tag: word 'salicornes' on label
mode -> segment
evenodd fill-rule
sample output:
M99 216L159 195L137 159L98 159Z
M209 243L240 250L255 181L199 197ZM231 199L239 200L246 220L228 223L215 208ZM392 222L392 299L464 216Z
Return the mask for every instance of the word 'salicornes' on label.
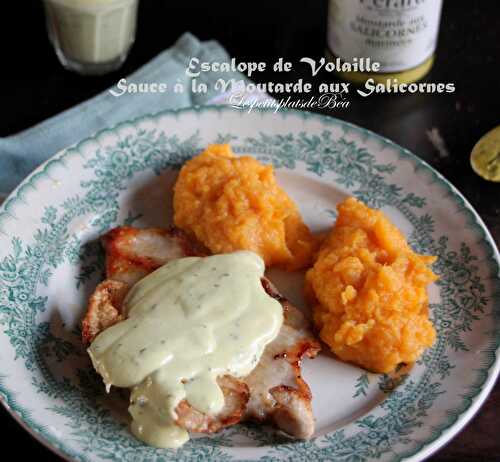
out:
M411 69L421 64L432 56L436 48L442 4L442 0L330 0L327 44L332 54L346 61L350 61L355 57L366 56L381 64L380 72L396 72Z

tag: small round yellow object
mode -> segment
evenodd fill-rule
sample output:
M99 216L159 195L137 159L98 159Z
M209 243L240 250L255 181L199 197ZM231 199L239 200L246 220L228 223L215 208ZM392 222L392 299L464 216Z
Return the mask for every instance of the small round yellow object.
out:
M477 142L472 151L470 159L471 165L474 171L483 178L489 181L500 182L500 126L498 126L487 133Z

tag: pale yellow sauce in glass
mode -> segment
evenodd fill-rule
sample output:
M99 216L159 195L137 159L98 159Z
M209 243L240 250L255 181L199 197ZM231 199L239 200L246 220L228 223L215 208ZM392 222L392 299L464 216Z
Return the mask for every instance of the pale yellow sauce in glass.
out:
M94 341L88 350L94 366L107 386L132 387L129 411L133 418L132 431L140 439L148 444L159 447L178 447L189 439L188 433L175 424L177 404L185 398L195 409L208 414L217 414L224 406L224 398L216 377L228 374L238 377L247 376L257 364L266 345L277 336L283 321L281 304L266 293L261 283L265 268L263 260L253 252L243 251L202 258L190 257L172 261L139 281L129 292L124 302L124 313L127 319L103 331Z

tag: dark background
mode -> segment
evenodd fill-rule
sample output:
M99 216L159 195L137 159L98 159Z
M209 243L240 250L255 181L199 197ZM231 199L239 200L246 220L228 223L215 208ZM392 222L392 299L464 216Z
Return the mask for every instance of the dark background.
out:
M106 89L171 45L184 31L190 31L203 40L216 39L238 60L254 60L272 62L281 56L296 62L303 56L319 58L324 54L327 0L274 0L246 2L207 2L159 0L141 0L137 39L127 62L119 72L102 77L84 78L65 71L60 65L47 39L41 2L37 0L2 2L0 37L0 137L13 134L62 111ZM433 82L454 82L457 90L454 94L380 95L365 99L352 96L349 110L327 110L323 112L355 123L388 137L417 154L446 176L466 196L483 218L498 244L500 240L500 184L488 183L474 174L469 165L469 154L476 141L486 132L500 123L499 71L500 57L500 2L496 0L445 0L436 64L425 80ZM431 458L432 462L449 461L500 461L500 388L498 384L478 414L455 439ZM29 460L59 460L56 456L35 441L1 407L0 418L4 450L15 449L20 456ZM255 81L295 81L298 77L309 78L307 68L287 74L255 74ZM438 130L445 142L449 156L440 155L426 134L433 128ZM323 81L333 80L332 76L324 74L317 77Z

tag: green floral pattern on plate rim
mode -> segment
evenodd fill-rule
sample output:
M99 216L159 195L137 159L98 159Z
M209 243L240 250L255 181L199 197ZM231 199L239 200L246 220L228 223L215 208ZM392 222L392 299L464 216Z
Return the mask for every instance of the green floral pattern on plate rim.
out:
M0 323L4 334L0 339L3 348L9 348L12 356L0 379L0 396L13 415L33 434L62 455L78 461L111 460L146 461L237 460L257 458L262 461L287 460L334 460L347 461L420 459L436 449L461 428L485 398L498 373L500 307L498 252L481 220L455 188L429 166L404 149L364 129L330 118L303 112L262 113L250 115L217 106L166 112L121 124L60 153L40 167L11 194L0 210ZM74 230L77 222L96 236L110 227L140 219L134 210L122 211L120 202L130 182L143 175L151 177L179 167L185 160L200 151L206 142L231 142L238 153L248 152L282 171L299 171L307 177L329 182L375 207L391 207L410 225L409 239L415 250L440 256L434 270L442 277L438 284L440 301L431 306L440 339L417 365L418 373L404 371L392 377L360 373L352 388L352 400L363 399L374 385L386 397L381 403L349 424L307 442L290 442L277 434L252 426L237 426L213 437L193 440L176 453L145 447L129 436L126 426L102 402L102 388L89 366L78 342L79 331L73 327L68 333L46 313L52 299L50 291L59 269L78 268L74 277L75 290L82 292L94 286L102 270L102 253L97 245ZM396 176L408 161L419 179L441 190L444 202L453 203L466 225L467 240L457 242L438 232L441 220L452 219L450 209L437 218L427 212L428 198L412 191L411 185L398 183ZM460 403L438 414L438 421L431 420L438 402L447 391L457 363L455 353L472 354L472 334L480 325L485 341L474 362L478 365L464 381ZM188 121L201 123L204 117L216 117L229 124L237 120L236 127L203 140L194 124L191 133L181 136L165 127ZM78 159L76 193L60 199L56 169L64 170ZM27 391L14 389L8 372L20 367L29 380ZM49 200L27 220L25 208L40 186L42 198ZM237 124L245 117L245 124L263 126L250 136L241 136ZM45 404L41 407L21 405L21 393L28 392ZM58 436L50 424L53 418L71 438L71 444ZM12 224L22 219L27 223L27 237L13 232ZM234 453L242 440L258 452ZM51 203L50 183L58 200ZM384 163L378 160L378 151L385 152ZM286 123L279 130L272 126L278 121Z

